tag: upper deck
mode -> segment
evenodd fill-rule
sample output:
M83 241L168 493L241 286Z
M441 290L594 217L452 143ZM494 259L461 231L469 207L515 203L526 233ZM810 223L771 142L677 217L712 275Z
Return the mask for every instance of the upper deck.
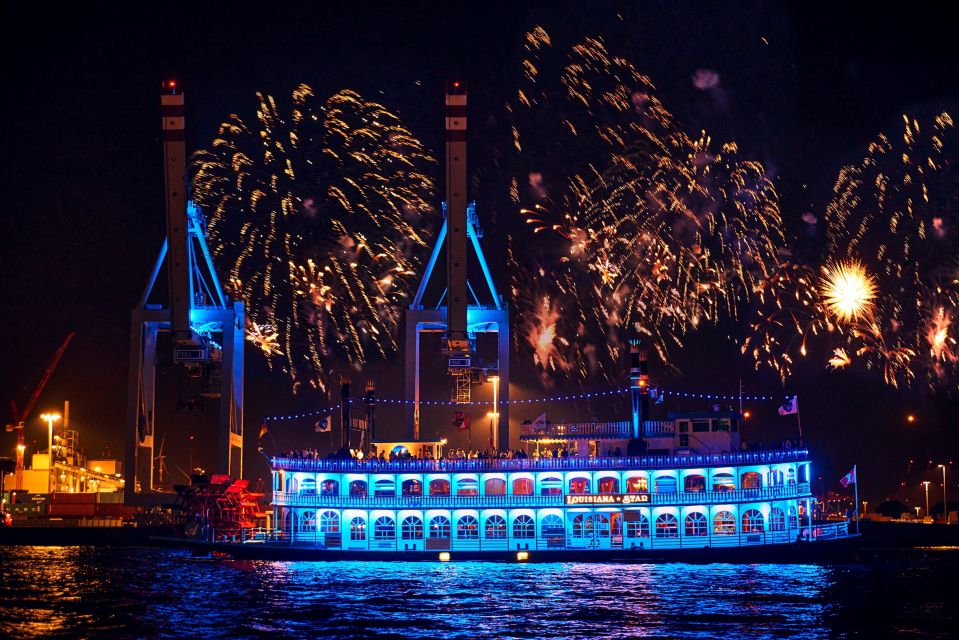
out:
M399 460L359 459L305 458L271 457L271 467L276 470L320 472L351 472L402 473L512 471L543 471L672 469L758 465L805 461L809 460L808 448L744 451L707 454L632 456L616 457L523 458L453 459L411 459Z

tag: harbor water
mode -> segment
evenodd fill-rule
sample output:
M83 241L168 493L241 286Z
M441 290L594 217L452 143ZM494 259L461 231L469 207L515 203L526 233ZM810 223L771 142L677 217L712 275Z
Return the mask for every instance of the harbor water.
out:
M0 636L14 638L113 637L291 638L637 638L877 638L881 637L950 638L959 635L959 550L901 560L843 565L531 564L355 562L251 562L192 558L186 551L154 548L0 547Z

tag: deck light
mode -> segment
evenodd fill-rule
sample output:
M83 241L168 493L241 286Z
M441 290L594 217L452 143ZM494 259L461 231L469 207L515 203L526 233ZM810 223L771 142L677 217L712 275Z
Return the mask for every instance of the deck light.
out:
M529 555L527 551L518 551L516 555L517 561L522 562L528 560Z
M448 552L441 552L439 555L439 561L442 562L449 562L450 560L450 553Z

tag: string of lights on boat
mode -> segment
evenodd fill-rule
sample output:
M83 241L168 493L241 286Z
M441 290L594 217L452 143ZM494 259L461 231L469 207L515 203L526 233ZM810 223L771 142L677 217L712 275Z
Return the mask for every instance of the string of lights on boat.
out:
M573 401L629 394L630 387L609 390L523 399L500 400L498 404L513 405L536 404L564 401ZM739 394L694 393L659 389L650 393L667 397L695 399L736 401L740 400ZM304 413L287 415L268 416L264 419L269 422L294 420L328 415L340 409L340 403L326 408ZM449 400L420 400L420 406L452 406L493 405L493 400L475 400L468 403L459 403ZM376 397L376 404L389 404L410 405L416 402L411 399ZM777 400L774 396L764 395L744 395L740 398L749 402ZM362 395L351 399L357 403L366 399Z

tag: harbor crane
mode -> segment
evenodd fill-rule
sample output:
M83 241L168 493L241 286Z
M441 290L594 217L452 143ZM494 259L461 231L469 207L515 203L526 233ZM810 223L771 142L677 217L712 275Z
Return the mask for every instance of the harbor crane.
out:
M72 339L77 335L72 330L66 337L54 355L37 385L22 410L17 405L15 401L11 400L11 406L13 422L6 427L6 432L15 431L17 439L16 450L15 483L15 488L18 492L23 489L23 479L25 448L24 430L25 424L41 394L51 377Z
M162 494L147 497L154 489L155 462L160 455L154 452L157 399L157 371L160 366L188 377L199 390L190 397L178 399L177 408L190 410L203 407L204 399L218 400L216 457L213 472L237 477L242 476L243 418L243 361L245 309L242 302L231 300L225 293L216 272L206 238L205 218L187 197L184 97L173 81L165 82L161 103L166 203L167 233L143 294L132 312L126 426L125 503L130 504L147 504L154 498L163 499ZM165 265L167 286L165 301L160 291L154 293L154 288Z

